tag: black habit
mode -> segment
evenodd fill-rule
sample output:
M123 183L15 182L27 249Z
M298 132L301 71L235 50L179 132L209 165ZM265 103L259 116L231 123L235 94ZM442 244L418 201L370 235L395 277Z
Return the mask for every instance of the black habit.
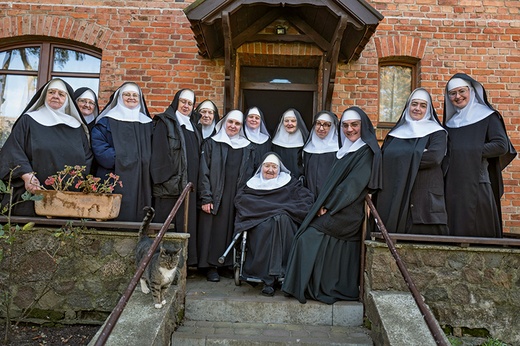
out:
M187 265L196 267L198 259L197 242L197 186L199 175L200 152L202 136L192 120L190 120L194 131L189 130L179 124L175 114L178 107L178 101L183 88L176 95L172 103L164 113L157 115L154 119L154 127L152 140L151 174L153 185L153 202L156 213L155 222L164 222L168 216L188 182L193 183L193 189L190 193L188 209L188 232L190 236L188 243L188 256ZM184 204L178 211L173 221L177 232L184 232Z
M381 188L381 172L380 168L381 154L373 128L366 114L360 108L352 107L361 117L361 137L366 144L355 151L347 154L335 162L317 199L296 234L289 257L286 274L282 289L286 293L305 303L308 298L330 304L340 300L357 300L359 296L359 278L362 226L365 215L364 208L364 199L370 190ZM328 211L318 218L317 213L324 206Z
M445 156L447 141L446 131L440 130L420 138L399 138L388 136L382 148L383 175L383 188L374 198L376 207L380 216L389 232L402 233L448 235L447 216L444 198L444 179L441 164Z
M452 103L448 96L448 84L445 91L444 114L443 122L448 132L448 162L445 180L446 205L448 214L448 225L451 235L460 236L494 237L498 238L502 237L502 220L500 199L504 191L501 171L516 157L516 151L508 137L503 119L499 112L494 109L487 99L486 91L481 84L466 74L457 73L450 79L459 78L470 84L472 88L470 93L479 104L489 107L490 114L480 120L461 126L451 126L449 120L457 116Z
M143 207L151 205L152 187L150 175L152 124L141 89L134 83L126 82L112 94L108 103L97 119L92 132L92 149L94 153L97 165L97 176L105 180L106 174L113 173L119 176L124 187L116 186L113 192L122 194L122 199L120 212L116 220L138 222L142 220L144 215ZM132 87L139 91L139 108L130 109L126 108L118 110L118 104L123 102L121 97L122 91L127 87ZM127 114L137 112L141 116L127 120Z
M270 190L254 189L246 186L238 192L235 198L236 215L235 224L235 233L247 231L248 235L247 250L243 271L243 276L247 278L259 279L267 285L273 285L276 280L284 277L288 256L294 235L313 203L314 195L293 177L290 182L281 187Z
M64 169L64 165L73 166L77 165L86 167L86 172L90 172L93 158L90 146L88 128L72 98L73 88L61 79L54 79L38 90L14 124L11 132L0 152L0 178L7 183L12 169L13 202L21 201L21 195L26 191L24 182L20 176L34 172L43 187L46 178ZM65 111L69 115L79 121L81 125L75 128L62 123L53 123L43 119L41 124L26 113L36 112L44 106L49 85L57 80L61 81L67 90L67 105ZM35 216L34 201L25 201L15 205L12 210L12 215L27 216ZM5 206L9 201L9 195L2 196L1 204Z
M234 149L228 144L216 141L212 138L208 138L204 143L200 161L199 182L199 193L201 206L213 202L213 209L210 214L203 212L199 213L198 231L199 243L198 247L199 253L198 268L205 268L223 266L229 266L233 263L229 256L223 265L218 264L218 259L225 251L232 239L234 228L235 212L234 199L237 192L252 175L254 161L252 144L242 148Z

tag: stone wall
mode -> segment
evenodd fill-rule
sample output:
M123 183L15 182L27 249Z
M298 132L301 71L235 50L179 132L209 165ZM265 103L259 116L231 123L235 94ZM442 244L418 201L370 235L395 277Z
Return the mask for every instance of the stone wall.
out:
M137 242L137 231L121 232L76 229L60 230L45 228L38 228L31 231L19 231L13 246L13 251L10 257L5 241L0 242L4 255L0 257L0 289L5 293L10 286L13 296L12 314L19 317L22 310L28 307L34 302L34 307L26 320L38 322L65 323L102 323L113 309L126 289L136 270L134 250ZM180 233L167 233L164 238L165 242L183 242L185 255L188 235ZM185 272L179 283L179 287L185 287ZM9 280L9 263L13 269ZM2 318L6 315L3 308L0 312Z
M395 245L400 256L415 284L439 322L441 326L450 326L454 328L486 329L492 337L514 345L520 344L520 269L520 248L482 247L473 246L464 248L456 246L407 244L400 243ZM407 286L386 244L367 240L365 276L365 292L381 290L408 291Z

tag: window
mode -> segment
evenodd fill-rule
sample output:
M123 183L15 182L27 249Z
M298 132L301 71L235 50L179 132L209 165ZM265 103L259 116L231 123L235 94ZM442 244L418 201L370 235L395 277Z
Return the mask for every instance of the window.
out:
M0 148L9 135L12 125L24 109L37 90L51 78L60 77L70 84L75 89L86 86L98 93L101 61L99 53L81 48L46 42L40 43L27 44L8 47L0 47Z
M416 80L416 64L390 61L381 63L379 69L379 124L384 126L386 124L392 126L399 118L411 92L415 88Z

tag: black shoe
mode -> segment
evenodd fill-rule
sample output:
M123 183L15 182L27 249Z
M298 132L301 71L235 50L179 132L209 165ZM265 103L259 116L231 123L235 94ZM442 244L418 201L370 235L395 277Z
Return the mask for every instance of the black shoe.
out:
M220 281L220 277L216 268L213 268L209 269L206 275L207 277L207 281L214 282L218 282Z
M266 296L274 296L275 290L273 286L268 285L264 285L263 289L262 289L261 293Z

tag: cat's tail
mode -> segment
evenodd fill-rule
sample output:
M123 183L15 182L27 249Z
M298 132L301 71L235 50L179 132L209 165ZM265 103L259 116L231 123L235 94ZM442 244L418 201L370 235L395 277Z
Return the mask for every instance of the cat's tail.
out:
M148 232L149 226L153 218L154 218L155 212L154 208L149 206L145 206L142 211L145 211L145 215L140 226L138 234L139 240L140 238L148 236Z

